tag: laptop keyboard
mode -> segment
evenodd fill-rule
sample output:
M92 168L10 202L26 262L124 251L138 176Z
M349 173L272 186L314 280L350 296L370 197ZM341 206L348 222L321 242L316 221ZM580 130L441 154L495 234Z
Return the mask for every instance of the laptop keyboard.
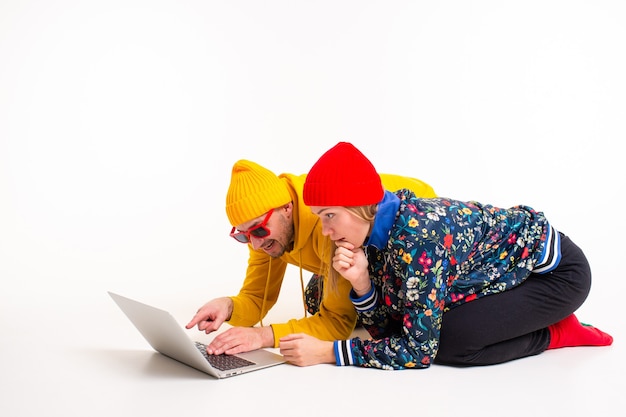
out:
M206 351L206 345L199 342L195 342L195 344L198 349L203 355L211 365L218 369L223 371L235 369L256 364L253 362L237 356L224 354L218 355L209 355Z

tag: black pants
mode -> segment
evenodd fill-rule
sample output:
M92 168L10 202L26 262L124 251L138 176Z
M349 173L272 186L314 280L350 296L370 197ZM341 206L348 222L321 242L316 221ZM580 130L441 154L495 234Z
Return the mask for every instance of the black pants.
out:
M546 274L531 274L524 283L511 290L481 298L459 306L452 309L443 315L439 350L435 360L437 364L460 366L491 365L538 354L546 350L550 341L548 326L562 320L580 307L589 293L591 284L591 271L583 251L566 236L561 234L561 262L555 270Z

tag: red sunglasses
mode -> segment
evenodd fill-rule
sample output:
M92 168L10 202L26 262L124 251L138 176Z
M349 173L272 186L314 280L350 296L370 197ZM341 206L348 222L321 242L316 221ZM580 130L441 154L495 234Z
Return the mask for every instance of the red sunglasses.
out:
M271 232L266 226L270 218L274 211L272 208L267 214L262 222L252 227L246 231L237 231L236 227L233 227L229 235L236 240L241 243L249 243L251 239L249 238L252 236L259 238L265 238L269 236Z

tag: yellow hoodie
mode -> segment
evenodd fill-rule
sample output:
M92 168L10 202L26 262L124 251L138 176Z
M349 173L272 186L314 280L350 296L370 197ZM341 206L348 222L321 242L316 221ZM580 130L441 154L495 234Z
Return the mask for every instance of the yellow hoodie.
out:
M294 244L292 252L286 252L279 258L272 258L261 250L256 251L248 244L250 253L246 275L243 285L238 295L231 298L233 302L233 313L228 323L234 326L255 326L276 303L288 264L299 266L301 275L303 270L322 275L327 276L322 269L331 245L330 239L322 235L319 219L302 200L302 192L306 175L280 174L279 178L287 185L293 202ZM313 316L290 320L286 323L271 324L274 335L274 347L278 347L280 338L290 333L305 333L326 341L347 339L354 329L357 315L349 296L351 285L348 280L340 279L336 291L329 290L329 285L324 281L324 294L317 313ZM432 187L418 179L389 174L380 174L383 184L387 190L394 191L405 187L413 191L420 197L437 197Z

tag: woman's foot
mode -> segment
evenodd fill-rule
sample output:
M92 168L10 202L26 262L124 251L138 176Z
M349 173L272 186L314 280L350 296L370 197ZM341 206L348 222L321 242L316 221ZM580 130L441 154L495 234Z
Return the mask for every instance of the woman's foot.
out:
M559 322L548 327L551 336L551 340L547 349L553 349L565 347L586 346L606 346L611 345L613 341L613 337L606 333L590 325L580 323L574 314L572 314Z

